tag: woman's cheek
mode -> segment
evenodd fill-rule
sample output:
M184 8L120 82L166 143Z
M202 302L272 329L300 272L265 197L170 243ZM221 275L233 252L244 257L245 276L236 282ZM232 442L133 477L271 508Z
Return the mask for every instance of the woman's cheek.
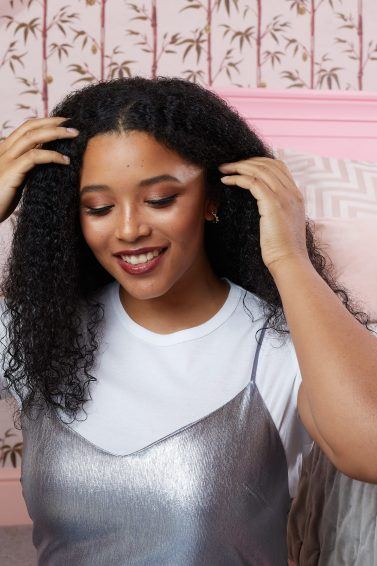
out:
M95 249L102 247L105 243L108 235L109 229L109 225L103 222L94 221L87 215L83 214L80 218L80 223L83 236L85 240L90 248Z
M193 207L185 207L177 217L170 219L168 223L169 227L169 232L173 241L178 244L183 251L197 253L197 248L201 246L202 242L204 227L204 217L201 212Z

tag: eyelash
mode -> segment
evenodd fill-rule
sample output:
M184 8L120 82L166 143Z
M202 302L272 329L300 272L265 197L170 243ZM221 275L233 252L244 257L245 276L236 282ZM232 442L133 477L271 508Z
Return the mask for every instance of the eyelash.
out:
M174 196L164 198L157 201L145 201L148 203L158 207L159 208L169 204L175 199L177 195L172 195ZM95 209L93 208L87 207L88 209L85 214L94 215L104 215L112 206L113 205Z

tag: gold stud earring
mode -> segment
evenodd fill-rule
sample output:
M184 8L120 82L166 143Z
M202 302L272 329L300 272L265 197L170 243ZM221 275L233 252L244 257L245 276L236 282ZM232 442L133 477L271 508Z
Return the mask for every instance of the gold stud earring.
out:
M216 213L216 211L212 211L212 213L215 218L214 222L213 220L212 222L218 223L219 221L219 219Z

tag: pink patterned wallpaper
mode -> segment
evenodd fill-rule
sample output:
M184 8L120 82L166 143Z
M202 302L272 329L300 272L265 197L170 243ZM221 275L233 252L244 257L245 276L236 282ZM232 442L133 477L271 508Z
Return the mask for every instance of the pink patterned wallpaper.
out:
M0 5L0 81L2 92L0 135L4 136L11 129L28 117L46 115L65 93L90 81L139 74L146 76L175 75L215 88L226 86L250 87L361 90L377 90L377 2L373 0L184 0L76 0L1 0Z
M55 104L67 93L92 81L117 77L140 75L150 77L161 75L179 76L212 88L233 87L284 89L377 90L377 0L133 0L0 0L0 141L27 118L47 116ZM2 400L0 406L0 467L19 467L22 455L22 434L13 428L12 412ZM0 230L1 255L6 257L9 244L9 234Z

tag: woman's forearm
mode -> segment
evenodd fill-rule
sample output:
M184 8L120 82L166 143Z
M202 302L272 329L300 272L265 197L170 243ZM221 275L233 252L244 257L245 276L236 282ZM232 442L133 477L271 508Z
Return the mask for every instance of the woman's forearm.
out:
M338 297L316 271L310 261L303 258L293 258L276 265L272 274L282 300L284 310L301 371L303 386L315 425L323 438L340 461L344 461L347 468L357 470L360 466L361 475L370 474L370 481L377 481L377 337L368 331L346 308Z

